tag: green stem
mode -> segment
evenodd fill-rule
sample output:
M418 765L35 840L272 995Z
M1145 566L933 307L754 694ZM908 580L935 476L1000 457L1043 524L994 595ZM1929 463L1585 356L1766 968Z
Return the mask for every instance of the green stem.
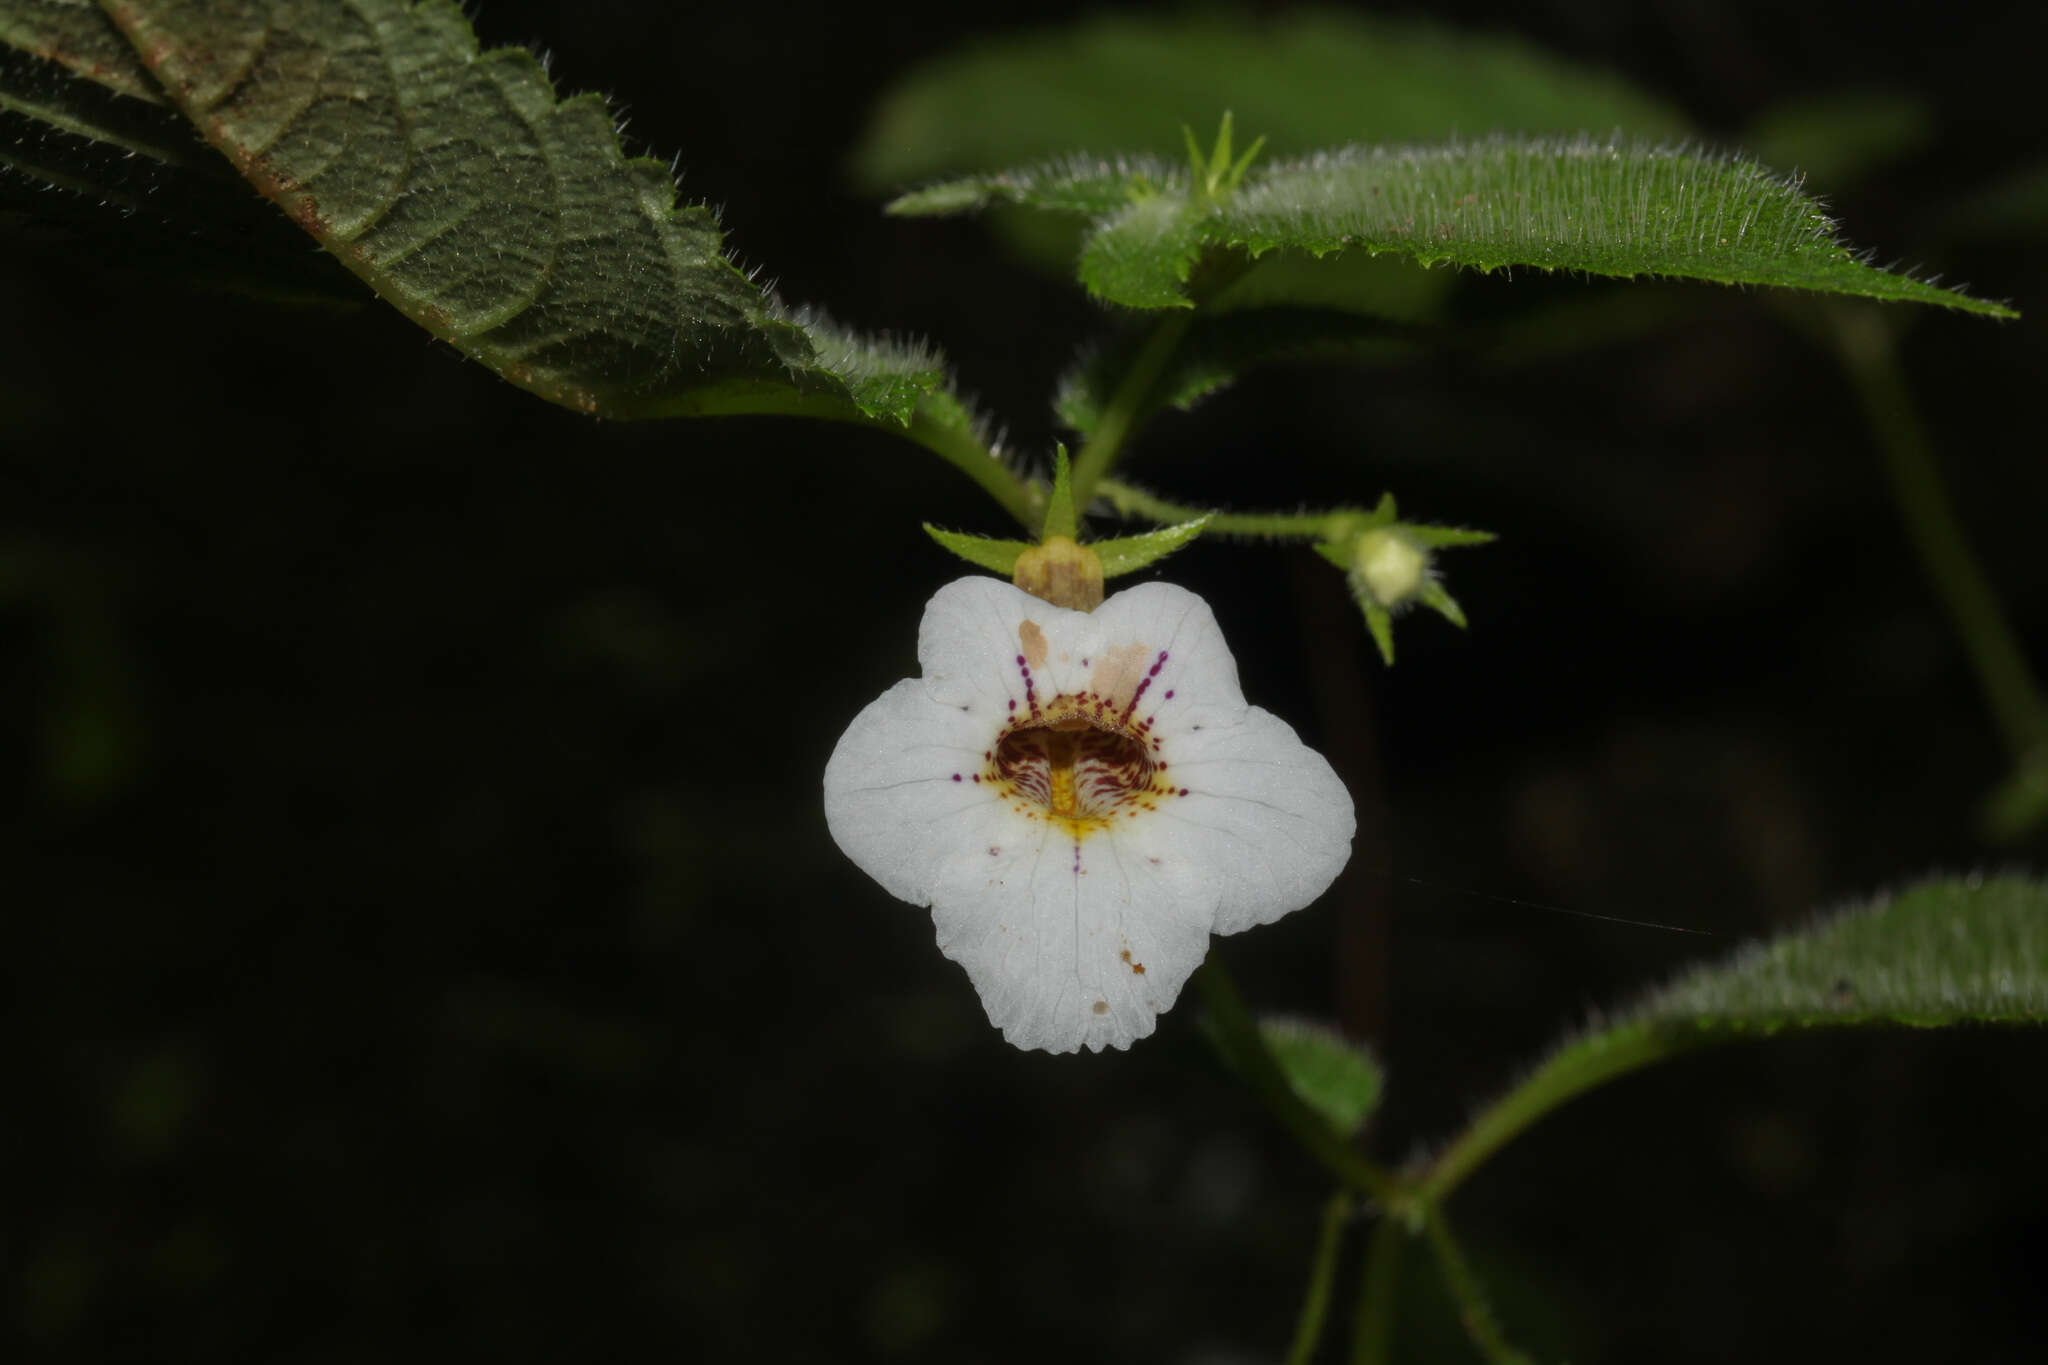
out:
M1475 1344L1492 1365L1529 1365L1529 1358L1506 1341L1477 1281L1471 1272L1449 1229L1440 1207L1431 1204L1424 1211L1426 1233L1448 1285L1459 1305L1461 1321Z
M1027 532L1035 533L1043 512L1043 494L1027 483L975 437L955 425L932 420L921 411L914 415L907 433L909 437L965 473L993 497Z
M1162 372L1193 321L1193 308L1175 311L1156 326L1116 389L1074 463L1073 482L1076 506L1085 509L1095 490L1114 463L1131 433L1150 413L1154 391Z
M1374 1197L1385 1208L1404 1204L1407 1196L1399 1181L1362 1155L1301 1100L1270 1051L1214 948L1196 975L1215 1025L1219 1053L1232 1064L1299 1143L1347 1186Z
M1712 1040L1706 1035L1691 1036L1666 1030L1624 1027L1608 1034L1596 1052L1569 1046L1538 1067L1507 1094L1483 1111L1429 1166L1412 1188L1417 1205L1439 1206L1460 1183L1509 1140L1570 1099L1617 1076Z
M1171 524L1211 515L1204 533L1307 541L1331 538L1336 522L1370 516L1364 509L1341 509L1318 513L1230 513L1162 499L1118 480L1104 479L1098 488L1120 514Z
M1837 348L1881 453L1897 507L1911 541L1963 641L1995 721L2015 760L2023 764L2048 745L2048 706L1981 563L1971 548L1939 472L1924 428L1915 409L1888 321L1871 308L1842 308L1833 313Z
M1390 1360L1396 1283L1400 1256L1404 1243L1400 1221L1382 1211L1367 1249L1353 1328L1352 1365L1385 1365Z
M968 429L955 422L937 419L920 406L907 428L891 420L867 416L844 397L830 393L800 392L781 385L738 382L696 392L640 416L684 417L769 415L807 417L870 427L908 438L951 464L988 492L1018 523L1035 536L1043 516L1044 492L1020 477Z
M1348 1191L1338 1191L1327 1203L1321 1222L1310 1278L1293 1341L1287 1357L1288 1365L1310 1365L1320 1342L1327 1313L1344 1226L1352 1210L1352 1194Z

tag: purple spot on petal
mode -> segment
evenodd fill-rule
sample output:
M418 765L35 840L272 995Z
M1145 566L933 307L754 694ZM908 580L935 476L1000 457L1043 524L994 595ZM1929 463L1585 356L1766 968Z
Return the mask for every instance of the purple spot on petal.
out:
M962 781L962 775L956 772L952 774L951 779L953 782L957 783Z
M1171 699L1175 696L1175 692L1173 689L1169 689L1164 695L1165 699Z

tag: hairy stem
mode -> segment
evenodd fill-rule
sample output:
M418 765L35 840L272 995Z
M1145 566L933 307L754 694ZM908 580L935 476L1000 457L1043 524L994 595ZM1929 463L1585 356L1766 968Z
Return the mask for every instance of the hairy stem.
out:
M1085 508L1135 428L1150 414L1158 379L1192 323L1194 311L1178 310L1157 324L1115 391L1075 461L1073 479L1076 507Z
M1352 1193L1341 1189L1330 1198L1323 1213L1309 1280L1295 1334L1287 1358L1288 1365L1310 1365L1320 1343L1327 1314L1344 1226L1352 1210Z
M1404 1191L1398 1181L1354 1148L1300 1098L1270 1051L1214 947L1196 977L1209 1006L1219 1052L1231 1063L1298 1142L1349 1188L1371 1195L1384 1206L1404 1202Z
M907 433L910 438L955 466L984 489L1028 532L1035 532L1043 513L1043 494L1028 484L976 438L954 426L934 421L920 413L914 416Z
M1035 537L1044 514L1045 492L1027 482L962 426L935 418L920 408L906 427L862 414L843 396L758 384L736 384L691 396L661 413L665 416L785 416L810 417L870 427L908 438L951 464L988 492L1017 522Z
M2048 706L1981 562L1972 549L1941 478L1925 430L1915 409L1889 322L1871 308L1842 308L1833 312L1836 346L1880 451L1896 505L1914 548L1961 637L1995 722L2016 762L2038 758L2048 740Z
M1315 513L1228 513L1167 500L1116 480L1104 479L1098 487L1119 514L1175 524L1207 515L1211 517L1204 534L1310 541L1331 537L1334 522L1370 515L1362 509L1344 509Z
M1618 1029L1594 1058L1562 1054L1541 1065L1479 1115L1426 1169L1413 1188L1418 1204L1440 1205L1458 1185L1503 1145L1565 1102L1619 1075L1709 1041L1705 1034L1693 1037L1666 1030Z
M1391 1355L1395 1294L1400 1255L1404 1244L1403 1229L1398 1220L1383 1211L1376 1224L1365 1257L1353 1326L1352 1365L1387 1365Z
M1466 1264L1439 1206L1429 1205L1424 1212L1426 1234L1460 1310L1460 1318L1468 1333L1487 1360L1495 1365L1530 1365L1529 1358L1506 1341L1477 1281Z

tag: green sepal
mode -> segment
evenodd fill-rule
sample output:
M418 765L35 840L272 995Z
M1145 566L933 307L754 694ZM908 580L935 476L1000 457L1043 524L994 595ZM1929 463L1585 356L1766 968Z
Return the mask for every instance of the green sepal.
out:
M1351 556L1349 542L1318 542L1312 547L1316 552L1341 571L1348 573L1351 568Z
M1495 533L1472 529L1422 524L1403 523L1401 529L1412 542L1430 548L1460 547L1486 544L1498 539Z
M1467 629L1467 621L1459 605L1437 580L1426 578L1416 593L1416 599L1437 612L1458 628Z
M1191 542L1201 533L1211 519L1211 514L1199 518L1139 534L1092 543L1088 547L1100 558L1104 579L1113 578L1149 566Z
M943 530L926 522L922 527L931 538L944 548L971 564L1009 577L1013 574L1019 556L1032 547L1027 542L989 538Z
M1058 536L1074 539L1078 536L1078 518L1074 503L1070 462L1065 447L1063 443L1056 448L1054 478L1040 540Z
M1349 1138L1360 1131L1377 1106L1383 1092L1383 1075L1375 1059L1362 1047L1347 1040L1332 1027L1294 1018L1263 1018L1258 1023L1259 1034L1297 1095L1338 1133Z
M1376 602L1371 602L1354 592L1365 617L1369 633L1378 647L1385 664L1391 667L1395 661L1391 614Z

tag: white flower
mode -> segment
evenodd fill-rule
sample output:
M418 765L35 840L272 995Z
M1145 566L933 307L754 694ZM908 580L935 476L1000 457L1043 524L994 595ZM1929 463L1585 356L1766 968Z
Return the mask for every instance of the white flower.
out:
M1288 724L1243 700L1233 660L1208 605L1185 588L1151 582L1114 595L1090 614L1056 607L995 578L969 577L946 585L927 605L917 649L924 676L899 682L857 716L836 747L823 777L828 826L840 849L895 897L932 910L940 951L965 967L992 1021L1014 1046L1060 1052L1119 1047L1150 1034L1208 950L1209 937L1271 922L1320 896L1346 863L1355 822L1350 796L1325 760L1300 742Z

